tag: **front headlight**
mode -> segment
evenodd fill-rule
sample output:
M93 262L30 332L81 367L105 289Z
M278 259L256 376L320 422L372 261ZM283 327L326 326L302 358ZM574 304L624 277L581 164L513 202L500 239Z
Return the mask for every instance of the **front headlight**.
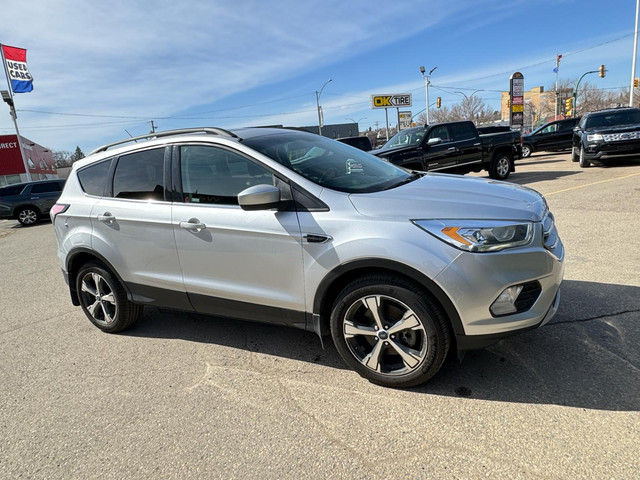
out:
M588 142L597 141L603 141L603 135L601 134L591 134L587 135L587 140Z
M533 224L529 222L517 222L489 220L485 221L475 220L414 220L413 223L425 231L439 239L459 249L471 252L493 252L524 245L531 242L533 234Z

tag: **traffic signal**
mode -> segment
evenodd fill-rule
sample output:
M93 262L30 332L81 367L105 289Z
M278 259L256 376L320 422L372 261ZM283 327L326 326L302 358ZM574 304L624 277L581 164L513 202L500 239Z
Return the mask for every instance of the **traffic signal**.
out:
M507 107L510 108L511 106L511 101L509 98L507 101Z
M441 97L437 97L436 104L437 108L441 108Z
M633 84L634 88L636 88L640 86L640 79L638 78L634 78L634 82Z
M573 98L570 97L565 100L565 112L567 116L570 116L572 112L573 104Z
M601 65L599 68L599 76L604 79L606 70L605 69L605 65Z

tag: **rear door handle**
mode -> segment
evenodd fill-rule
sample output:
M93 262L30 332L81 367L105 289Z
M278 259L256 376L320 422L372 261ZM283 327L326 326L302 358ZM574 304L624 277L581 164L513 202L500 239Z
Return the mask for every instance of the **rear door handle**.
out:
M100 215L97 216L97 219L101 222L110 224L114 222L116 219L115 215L114 217L110 212L105 212L104 214Z
M455 151L456 149L456 147L452 147L448 148L448 151Z
M192 218L188 220L190 221L180 221L179 224L180 227L187 230L199 232L205 229L206 229L206 224L203 223L199 221L200 220L196 218Z

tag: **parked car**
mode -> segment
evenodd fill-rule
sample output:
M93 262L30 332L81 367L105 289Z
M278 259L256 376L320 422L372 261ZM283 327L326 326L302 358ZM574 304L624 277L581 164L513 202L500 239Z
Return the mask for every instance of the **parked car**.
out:
M640 108L624 107L587 113L582 118L573 131L572 146L572 161L579 162L581 168L585 168L590 166L592 162L601 163L607 159L624 156L640 156Z
M355 136L351 137L346 137L338 138L335 140L342 142L360 149L364 151L368 151L372 150L372 146L371 141L368 136Z
M64 180L45 180L14 184L0 188L0 219L15 219L25 226L30 226L49 213L50 208L54 205L61 193L65 182Z
M487 170L492 179L506 180L515 169L514 161L520 157L520 132L506 132L480 135L472 121L462 121L420 126L402 130L395 135L380 149L372 151L371 153L394 164L410 170L423 171L438 171L454 173L467 173L473 171Z
M522 158L529 157L534 151L556 151L567 150L571 148L572 144L573 129L577 124L581 117L559 120L547 123L541 126L530 133L522 135Z
M348 145L314 134L284 129L250 128L231 131L216 129L189 129L154 134L101 147L74 164L61 197L51 212L58 246L58 257L75 306L79 304L90 321L104 332L117 332L132 326L147 305L291 326L331 337L344 361L366 379L385 386L409 387L426 381L439 370L450 350L481 348L504 337L545 324L556 313L564 267L564 249L544 197L529 188L477 178L410 172Z

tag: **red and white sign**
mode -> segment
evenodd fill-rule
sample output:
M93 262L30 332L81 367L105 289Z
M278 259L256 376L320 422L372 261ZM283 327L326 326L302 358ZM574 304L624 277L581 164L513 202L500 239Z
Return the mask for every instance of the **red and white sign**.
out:
M0 137L0 175L14 175L26 173L17 139L17 135L5 135ZM22 145L29 168L30 173L48 174L53 175L58 173L55 164L51 151L23 137L22 138Z

